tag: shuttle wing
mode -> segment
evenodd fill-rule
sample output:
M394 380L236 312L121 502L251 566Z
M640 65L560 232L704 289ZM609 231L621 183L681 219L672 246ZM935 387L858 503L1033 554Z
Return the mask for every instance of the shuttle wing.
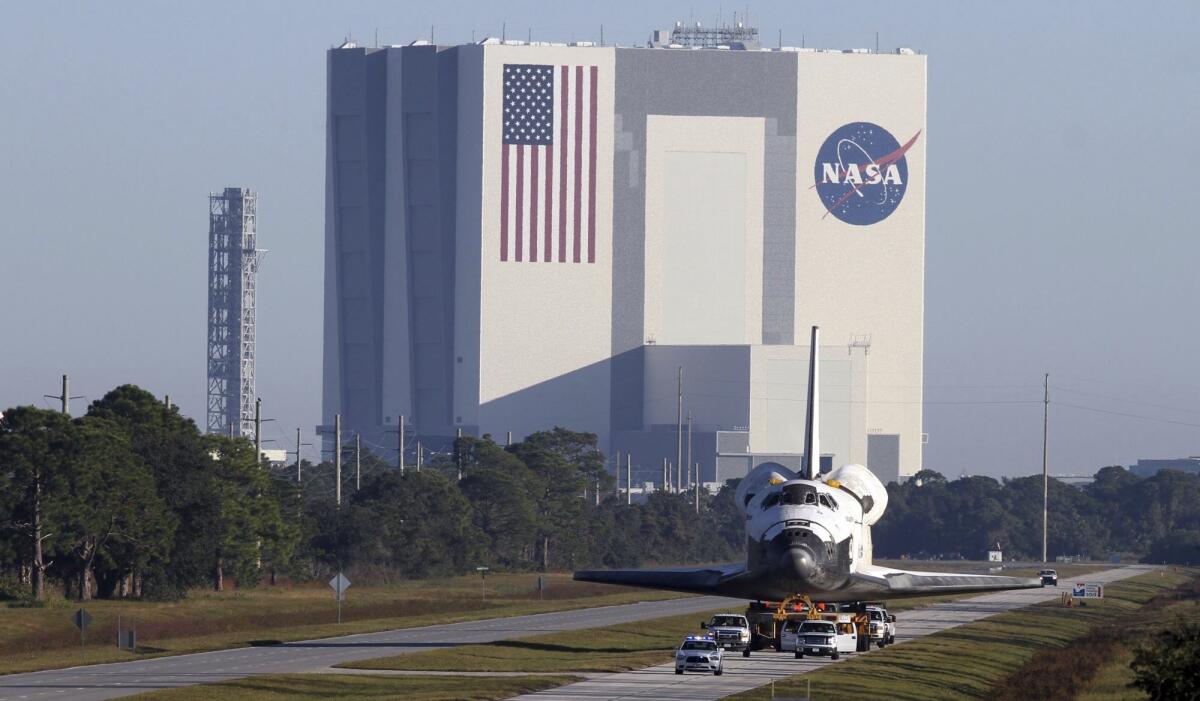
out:
M717 594L720 587L746 574L746 565L742 563L725 564L699 568L687 568L577 571L574 575L574 580L581 581L604 583L705 594Z
M878 590L881 596L900 597L1029 588L1037 588L1042 586L1040 578L912 571L899 570L874 566L868 566L852 575L855 584L864 589Z

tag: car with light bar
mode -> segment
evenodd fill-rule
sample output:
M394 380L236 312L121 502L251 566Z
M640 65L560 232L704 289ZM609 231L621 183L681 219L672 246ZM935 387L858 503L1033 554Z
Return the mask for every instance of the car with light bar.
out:
M680 675L688 671L711 673L718 676L723 674L723 652L712 637L704 636L687 636L676 651L675 668L675 673Z

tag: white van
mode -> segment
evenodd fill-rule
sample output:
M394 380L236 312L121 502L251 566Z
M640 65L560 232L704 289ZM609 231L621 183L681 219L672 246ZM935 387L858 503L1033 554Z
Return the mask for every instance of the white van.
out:
M781 632L781 651L794 651L796 659L802 659L805 654L814 655L826 655L836 660L843 653L852 653L858 650L858 635L851 616L847 614L840 614L833 620L820 619L792 621L786 622Z

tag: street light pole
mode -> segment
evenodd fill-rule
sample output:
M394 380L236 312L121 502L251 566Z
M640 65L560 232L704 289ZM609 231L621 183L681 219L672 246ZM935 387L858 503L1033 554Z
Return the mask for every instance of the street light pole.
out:
M1048 405L1049 401L1048 388L1048 372L1044 376L1044 411L1043 434L1043 453L1042 457L1043 467L1043 528L1042 561L1045 565L1048 561L1048 480L1047 457L1048 433Z

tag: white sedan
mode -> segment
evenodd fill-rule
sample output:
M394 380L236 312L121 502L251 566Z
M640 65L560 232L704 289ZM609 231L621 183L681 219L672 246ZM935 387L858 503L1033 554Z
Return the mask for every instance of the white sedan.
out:
M686 671L710 672L716 675L723 675L722 650L712 638L689 636L682 643L676 652L675 667L675 674L682 674Z

